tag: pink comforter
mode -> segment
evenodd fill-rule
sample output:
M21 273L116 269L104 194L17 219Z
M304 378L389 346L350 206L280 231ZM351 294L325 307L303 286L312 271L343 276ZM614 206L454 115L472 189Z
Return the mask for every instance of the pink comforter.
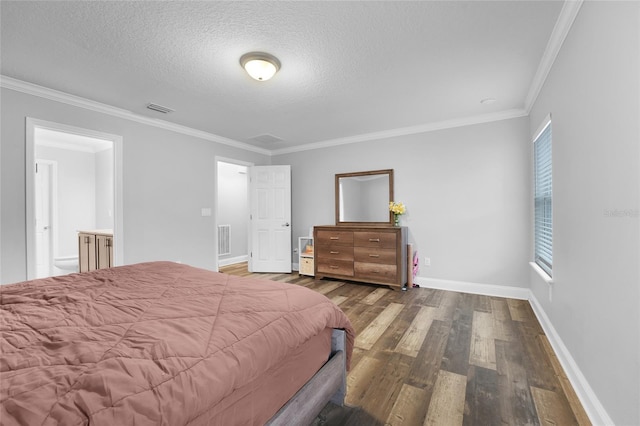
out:
M27 282L0 287L1 322L0 359L0 422L4 425L81 425L85 424L134 425L152 424L185 425L211 409L234 390L250 382L283 360L288 353L328 327L347 329L348 357L353 344L353 330L347 317L327 298L304 287L269 281L230 276L167 262L153 262Z

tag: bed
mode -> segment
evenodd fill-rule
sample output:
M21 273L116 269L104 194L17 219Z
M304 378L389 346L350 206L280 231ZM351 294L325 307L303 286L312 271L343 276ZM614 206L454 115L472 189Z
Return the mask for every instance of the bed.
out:
M340 403L345 393L345 369L349 364L355 334L346 315L325 296L304 287L265 280L227 275L170 262L151 262L0 286L0 422L4 425L225 425L308 424L329 400Z

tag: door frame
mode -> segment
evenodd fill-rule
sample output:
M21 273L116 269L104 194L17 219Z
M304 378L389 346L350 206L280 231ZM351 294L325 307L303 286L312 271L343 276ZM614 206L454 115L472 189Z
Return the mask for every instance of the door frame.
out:
M123 214L123 137L121 136L88 129L27 117L25 125L26 129L25 154L26 186L26 269L27 280L35 279L36 273L35 208L35 129L38 128L73 134L100 139L108 140L113 143L114 177L113 187L114 191L114 238L115 242L114 253L114 265L124 265Z
M249 162L221 156L215 156L214 161L214 170L216 181L214 187L214 201L215 223L214 235L215 247L215 271L219 271L220 263L219 265L218 243L218 237L219 213L219 197L218 184L219 186L218 177L218 163L221 162L243 166L247 167L248 169L256 165L252 162ZM250 173L247 169L247 205L249 211L245 212L247 215L250 214L250 198L251 196L248 183ZM247 226L248 243L247 248L250 253L251 241L250 222ZM250 257L248 252L247 254L248 262L250 262Z

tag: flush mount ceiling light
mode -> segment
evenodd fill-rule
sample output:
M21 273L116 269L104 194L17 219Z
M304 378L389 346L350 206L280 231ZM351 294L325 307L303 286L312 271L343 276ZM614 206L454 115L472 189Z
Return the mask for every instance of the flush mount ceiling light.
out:
M240 59L240 64L253 79L260 81L266 81L273 77L280 68L281 65L279 60L275 57L267 53L259 52L251 52L243 55Z

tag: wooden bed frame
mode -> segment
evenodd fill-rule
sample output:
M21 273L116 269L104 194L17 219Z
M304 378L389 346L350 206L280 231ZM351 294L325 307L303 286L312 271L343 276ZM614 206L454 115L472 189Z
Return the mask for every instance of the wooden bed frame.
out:
M266 424L270 426L289 425L310 425L327 403L330 402L343 406L346 393L346 343L344 330L334 329L332 334L331 355L329 360Z

